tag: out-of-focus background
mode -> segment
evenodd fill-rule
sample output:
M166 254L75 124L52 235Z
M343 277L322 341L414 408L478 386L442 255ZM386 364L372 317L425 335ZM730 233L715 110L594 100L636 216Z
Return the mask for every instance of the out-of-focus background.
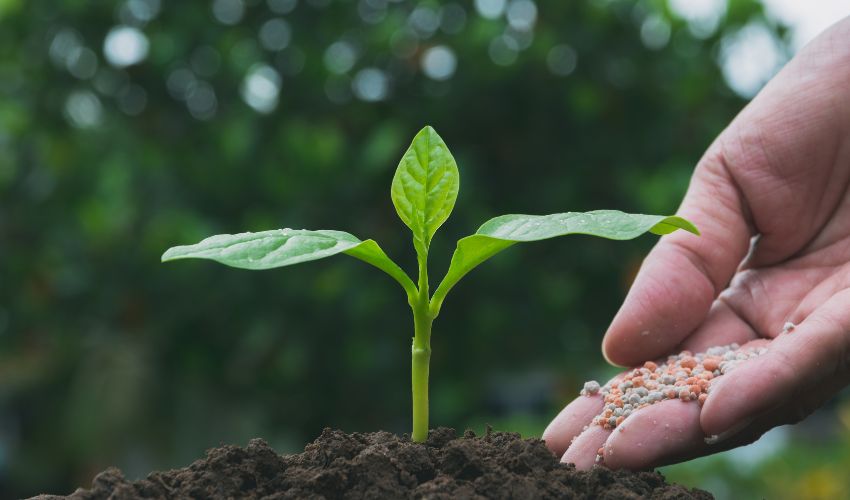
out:
M543 2L538 0L412 1L378 0L220 0L193 2L0 0L0 498L71 492L110 464L132 477L189 463L209 447L263 437L281 452L298 451L327 425L350 431L408 431L410 318L403 295L385 275L346 257L266 272L239 271L207 262L158 263L163 249L215 233L288 227L340 229L375 239L410 271L415 266L409 235L389 203L389 184L398 159L417 129L429 123L441 133L459 161L462 183L454 215L435 237L431 273L437 280L445 270L454 242L494 215L608 208L654 213L674 213L700 153L774 72L806 41L850 10L846 2L712 0ZM431 384L432 424L483 430L485 424L535 437L585 380L613 374L600 355L600 339L654 237L624 243L575 237L510 250L477 269L453 291L435 325ZM850 398L844 397L796 428L778 428L754 446L664 470L672 479L728 496L838 496L850 486Z

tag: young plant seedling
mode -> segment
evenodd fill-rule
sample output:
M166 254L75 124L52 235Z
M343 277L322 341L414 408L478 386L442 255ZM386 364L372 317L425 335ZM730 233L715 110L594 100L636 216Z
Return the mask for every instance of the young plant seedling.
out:
M698 229L682 217L622 213L611 209L582 213L570 212L539 216L514 214L500 216L487 221L473 234L458 241L446 275L433 294L430 293L427 264L430 245L435 232L448 218L455 204L459 188L459 175L456 163L444 142L432 127L427 126L418 133L400 161L392 181L391 198L399 217L411 230L418 263L418 278L416 283L386 255L374 240L361 240L346 232L331 230L305 230L281 229L252 233L226 234L209 237L196 244L169 248L162 257L162 262L190 258L210 259L232 267L254 270L271 269L319 259L343 253L364 261L382 270L398 282L404 290L413 313L414 331L412 350L412 440L424 442L428 433L428 386L432 322L439 314L446 295L458 281L475 267L501 251L517 243L542 240L570 234L584 234L616 240L632 239L647 232L662 235L681 229L699 235Z

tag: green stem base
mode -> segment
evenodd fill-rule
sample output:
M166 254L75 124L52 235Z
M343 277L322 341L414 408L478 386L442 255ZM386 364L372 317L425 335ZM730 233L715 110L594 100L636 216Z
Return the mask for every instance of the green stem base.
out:
M412 411L413 420L412 441L417 442L423 442L428 438L429 422L429 399L428 395L429 371L431 352L430 341L431 329L433 318L430 313L427 300L413 306L415 333L412 348Z

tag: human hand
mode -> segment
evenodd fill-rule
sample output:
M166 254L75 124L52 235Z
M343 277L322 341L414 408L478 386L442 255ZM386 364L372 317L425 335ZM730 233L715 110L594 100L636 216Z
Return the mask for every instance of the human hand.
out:
M850 18L846 18L807 45L762 91L718 137L698 163L679 214L696 223L703 235L699 238L677 233L664 237L646 258L630 292L602 341L607 360L627 367L685 349L699 352L716 345L756 343L767 347L766 353L711 381L711 392L704 405L667 399L635 412L621 423L623 432L612 432L594 424L583 430L602 409L601 396L582 396L567 405L542 435L550 449L581 469L592 466L599 448L604 448L604 464L612 468L642 469L685 460L753 442L771 427L801 420L850 382ZM781 333L787 321L796 325L792 332ZM717 436L710 445L706 436Z

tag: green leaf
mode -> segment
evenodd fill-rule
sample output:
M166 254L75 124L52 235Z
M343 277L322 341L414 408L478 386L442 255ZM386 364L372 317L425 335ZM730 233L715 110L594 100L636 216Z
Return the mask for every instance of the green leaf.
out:
M455 204L459 187L459 175L456 163L444 142L432 127L426 126L415 137L399 163L392 182L391 195L393 203L400 218L413 231L414 243L418 252L427 252L433 235L449 216Z
M584 213L571 212L539 216L515 214L499 216L486 222L472 235L459 240L447 273L442 282L434 293L431 303L432 312L438 313L446 294L459 280L475 267L499 252L519 242L537 241L570 234L583 234L618 240L626 240L635 238L647 232L664 235L681 228L699 236L699 231L692 223L678 216L666 216L630 214L612 210L600 210Z
M171 247L162 256L162 262L191 258L208 259L233 267L254 270L268 269L292 265L319 259L342 253L352 256L379 268L398 281L409 295L416 294L416 288L406 273L385 254L375 241L369 240L362 241L347 232L328 230L303 230L281 229L252 233L226 234L209 237L194 245Z

